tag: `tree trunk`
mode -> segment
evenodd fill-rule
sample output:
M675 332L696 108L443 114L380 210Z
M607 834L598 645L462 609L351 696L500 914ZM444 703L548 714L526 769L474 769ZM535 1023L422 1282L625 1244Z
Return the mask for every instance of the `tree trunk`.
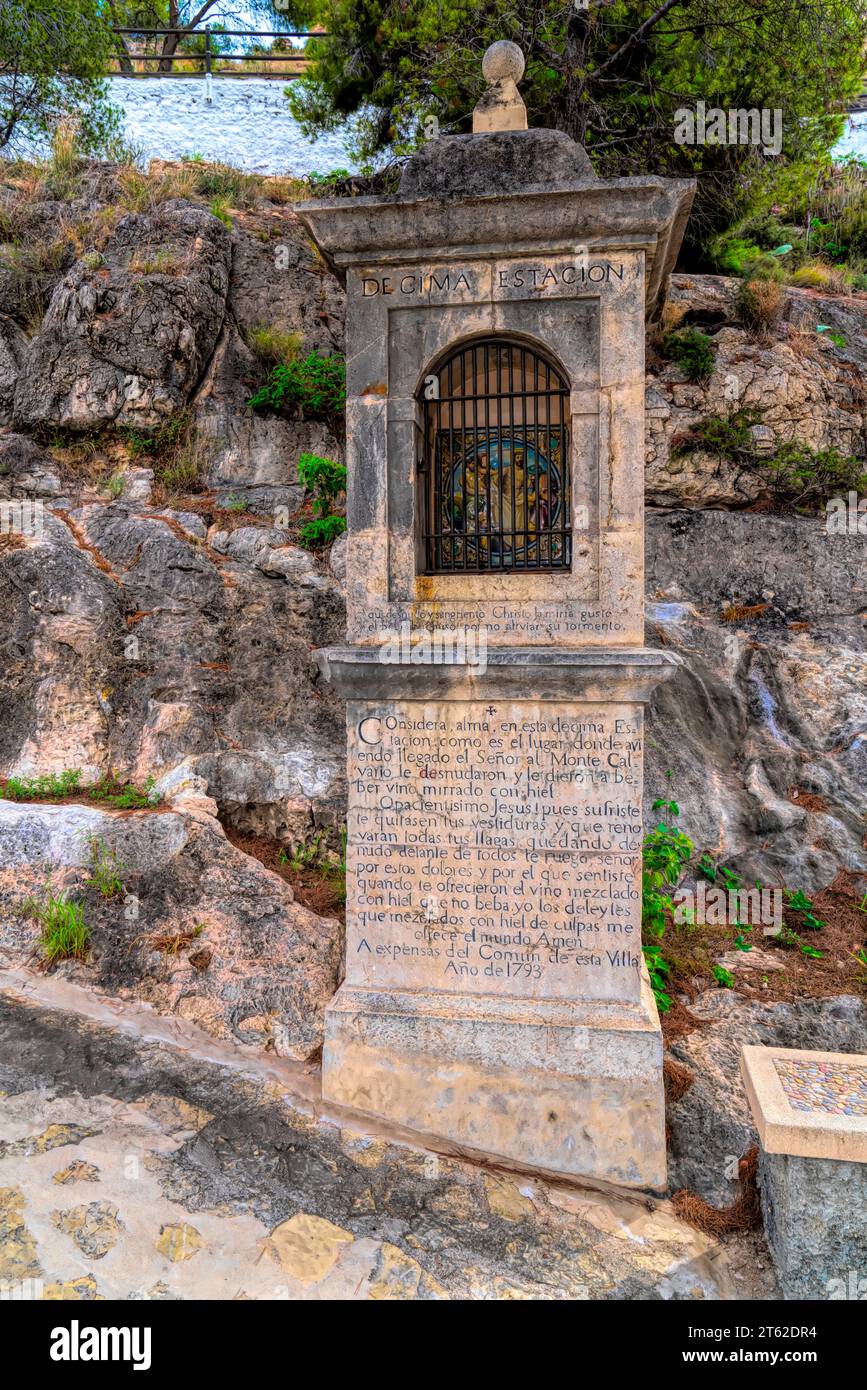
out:
M174 69L172 60L180 41L180 33L174 32L166 35L164 39L162 51L158 68L158 72L170 72Z

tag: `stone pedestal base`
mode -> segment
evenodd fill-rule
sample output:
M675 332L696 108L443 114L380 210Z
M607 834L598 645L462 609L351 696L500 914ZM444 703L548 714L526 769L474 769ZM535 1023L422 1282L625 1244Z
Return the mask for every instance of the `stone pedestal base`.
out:
M322 1094L328 1100L522 1164L644 1188L663 1190L666 1180L661 1031L647 980L639 1004L535 1001L395 990L379 992L344 984L327 1011Z

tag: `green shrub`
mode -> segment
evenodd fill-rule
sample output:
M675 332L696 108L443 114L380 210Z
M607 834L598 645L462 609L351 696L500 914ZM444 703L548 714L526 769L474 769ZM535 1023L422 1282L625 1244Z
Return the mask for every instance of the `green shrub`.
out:
M347 470L344 464L310 453L303 453L299 458L297 470L299 481L306 490L314 494L313 503L314 513L321 517L331 512L339 495L345 492L347 479Z
M344 410L346 397L345 374L345 359L338 354L324 356L314 352L303 359L277 365L272 370L265 384L250 398L249 405L255 409L289 413L299 413L306 417L332 420Z
M679 365L691 382L702 382L707 380L713 372L715 358L710 337L698 329L692 326L670 332L663 338L663 352Z
M859 493L867 490L867 461L853 456L846 456L833 447L816 451L797 440L778 444L773 456L767 459L758 458L754 465L761 471L767 471L775 499L798 510L818 510L831 497L853 490Z
M300 456L298 464L298 477L307 492L312 494L312 508L315 518L302 528L300 537L303 544L312 548L319 548L329 544L346 529L345 518L333 513L339 497L346 490L347 472L345 465L316 455L305 453Z
M335 539L346 531L346 523L345 518L335 515L331 515L316 519L304 525L300 531L300 539L302 544L311 549L321 549L333 543Z
M18 801L42 800L69 795L78 791L81 777L81 769L67 769L58 774L54 773L42 774L32 778L9 777L6 782L4 794L8 799Z
M761 412L751 407L744 407L727 416L711 416L697 423L677 445L678 453L701 448L742 464L763 475L776 502L800 511L819 510L829 498L845 494L852 490L861 493L867 490L867 460L845 455L833 447L817 451L801 441L776 441L771 455L759 454L751 435L752 427L761 422Z
M132 782L123 782L112 774L107 774L94 786L86 790L88 797L116 809L144 809L158 803L159 799L154 793L155 778L149 775L142 788L137 788Z
M733 460L745 460L753 456L754 446L750 430L762 420L761 412L753 407L742 407L727 416L712 415L698 422L690 428L689 435L677 445L677 452L687 452L692 449L701 448Z
M670 969L659 943L665 932L667 917L674 907L670 891L679 882L683 869L693 852L693 842L674 826L662 821L645 838L643 845L642 906L642 932L645 939L642 949L657 1005L661 1012L667 1011L671 1002L665 987L665 979ZM654 810L662 810L672 818L680 815L677 803L658 799L653 805Z
M123 781L111 774L105 774L97 784L81 786L81 769L69 769L59 773L42 774L33 778L11 777L7 779L3 793L8 799L18 801L40 801L73 795L82 800L93 800L120 809L140 809L156 804L159 799L153 792L155 780L153 776L147 778L142 789L132 783Z

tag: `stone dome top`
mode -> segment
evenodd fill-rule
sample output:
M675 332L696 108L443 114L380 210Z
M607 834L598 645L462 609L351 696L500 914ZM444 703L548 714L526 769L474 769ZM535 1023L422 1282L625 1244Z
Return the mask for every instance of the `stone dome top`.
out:
M511 130L442 137L430 141L414 154L404 169L399 188L400 198L454 198L478 195L511 193L530 186L561 186L598 179L586 151L562 131L538 128Z
M486 81L491 84L507 80L517 83L523 75L525 68L525 57L518 45L508 40L501 40L491 45L486 51L482 60L482 71Z

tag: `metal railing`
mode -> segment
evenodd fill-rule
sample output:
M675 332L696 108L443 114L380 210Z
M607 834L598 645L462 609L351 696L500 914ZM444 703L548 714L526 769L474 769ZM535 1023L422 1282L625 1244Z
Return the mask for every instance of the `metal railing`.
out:
M272 80L291 81L300 76L311 60L302 51L294 52L290 49L279 53L225 52L220 44L223 39L243 38L251 40L274 39L294 40L327 37L320 31L232 31L207 27L144 28L115 26L112 31L121 41L113 56L118 66L109 75L137 79L164 79L194 77L244 78L253 76ZM139 39L159 38L176 40L175 47L169 52L152 51L144 52L131 50L123 41L124 36ZM265 72L227 68L221 65L229 62L251 64L293 64L293 70ZM201 52L179 51L178 44L190 37L204 41ZM135 64L151 64L150 69L137 69ZM185 64L183 71L175 70L175 64Z

